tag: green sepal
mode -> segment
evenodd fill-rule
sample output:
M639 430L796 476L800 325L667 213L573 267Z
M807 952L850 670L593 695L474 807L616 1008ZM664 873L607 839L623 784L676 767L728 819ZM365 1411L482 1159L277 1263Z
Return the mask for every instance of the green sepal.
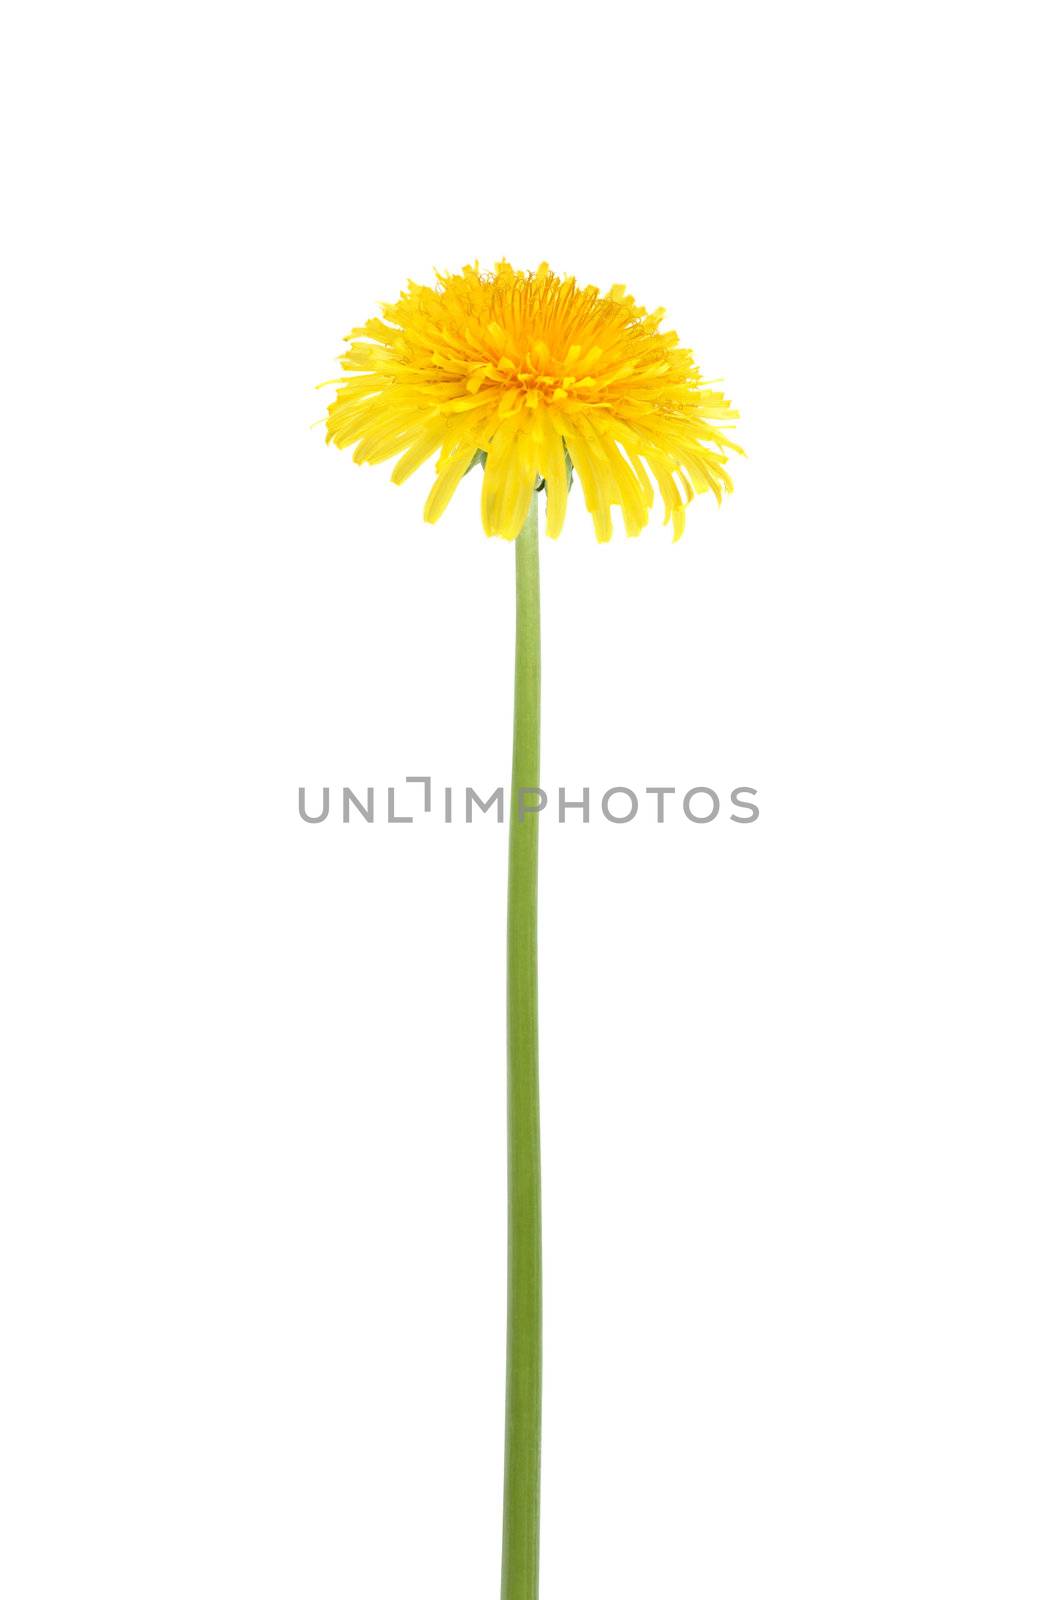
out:
M563 446L566 470L567 487L570 492L573 483L574 473L572 461L567 446ZM540 477L537 481L537 490L544 490L546 486L545 478Z

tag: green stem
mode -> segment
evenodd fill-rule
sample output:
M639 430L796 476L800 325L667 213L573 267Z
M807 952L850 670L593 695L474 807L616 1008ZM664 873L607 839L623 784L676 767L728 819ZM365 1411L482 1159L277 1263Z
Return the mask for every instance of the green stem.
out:
M542 1282L538 1051L537 920L538 839L537 789L539 780L540 671L538 492L516 542L516 641L512 780L509 801L509 862L507 938L508 1140L508 1296L502 1578L502 1600L536 1600L538 1589L542 1348Z

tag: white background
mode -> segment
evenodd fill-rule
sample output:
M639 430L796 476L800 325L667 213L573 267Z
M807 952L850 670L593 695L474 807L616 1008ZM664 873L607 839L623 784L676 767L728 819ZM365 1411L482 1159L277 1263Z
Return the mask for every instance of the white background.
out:
M5 1072L3 1118L3 1593L11 1600L493 1600L499 1580L503 1327L503 831L489 822L303 826L298 785L497 784L508 777L514 553L479 532L476 473L436 529L420 521L428 469L401 489L324 445L318 419L342 336L412 277L501 255L629 288L667 318L739 405L747 457L727 505L699 504L678 546L660 526L598 548L576 492L562 541L543 547L546 781L758 788L758 823L543 824L541 931L547 1326L543 1600L1041 1599L1049 1592L1044 798L1045 366L1041 66L1032 5L386 7L222 4L22 7L4 49L4 732Z

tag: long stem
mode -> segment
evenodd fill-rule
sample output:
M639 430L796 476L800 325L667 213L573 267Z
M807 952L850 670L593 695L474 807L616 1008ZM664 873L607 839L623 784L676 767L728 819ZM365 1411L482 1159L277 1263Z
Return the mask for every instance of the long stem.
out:
M540 674L538 494L534 493L526 522L516 541L516 643L512 779L509 809L509 863L507 939L508 1135L508 1295L502 1581L502 1600L536 1600L538 1592L542 1346L542 1290L538 1043L537 930L538 812L539 766Z

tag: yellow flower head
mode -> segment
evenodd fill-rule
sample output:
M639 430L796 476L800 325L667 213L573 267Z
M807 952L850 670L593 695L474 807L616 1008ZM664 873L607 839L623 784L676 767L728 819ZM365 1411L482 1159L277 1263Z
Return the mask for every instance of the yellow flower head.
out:
M723 395L707 387L690 352L679 345L676 333L659 331L663 311L648 313L617 285L606 294L553 274L545 263L530 274L501 261L489 275L472 266L438 279L438 288L410 284L397 303L349 335L341 361L344 373L328 412L328 440L339 447L354 446L355 461L375 463L399 457L391 477L399 483L439 451L424 517L435 522L480 451L485 457L481 516L486 533L514 540L524 522L537 480L546 481L548 534L561 532L570 482L566 456L578 477L600 541L612 537L611 507L619 505L628 535L640 533L654 502L653 478L676 538L683 532L686 505L696 493L731 491L726 451L737 448L717 426L737 416Z

